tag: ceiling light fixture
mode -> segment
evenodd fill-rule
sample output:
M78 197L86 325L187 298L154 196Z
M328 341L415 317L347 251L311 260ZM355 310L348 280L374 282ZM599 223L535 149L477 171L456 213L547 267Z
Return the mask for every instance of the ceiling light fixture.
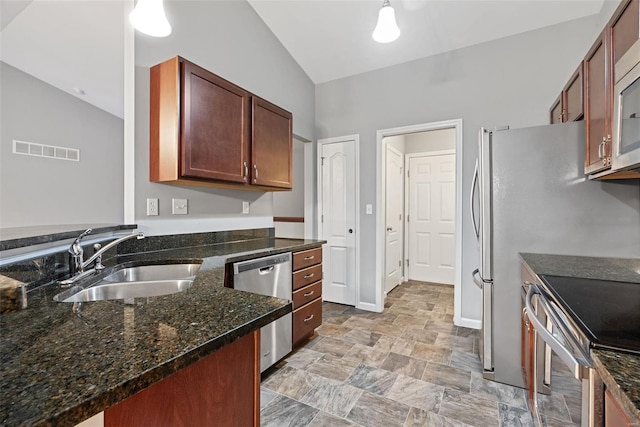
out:
M155 37L165 37L171 34L171 26L166 17L163 6L163 0L138 0L136 6L130 16L130 21L137 30L145 34Z
M397 39L401 33L396 22L394 9L391 6L389 0L384 0L382 7L379 12L377 24L373 32L372 36L375 41L381 43L388 43Z

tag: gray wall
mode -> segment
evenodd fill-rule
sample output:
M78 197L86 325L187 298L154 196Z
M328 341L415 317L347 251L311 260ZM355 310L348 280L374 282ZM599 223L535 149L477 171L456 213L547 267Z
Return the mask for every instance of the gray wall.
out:
M456 138L456 133L455 128L451 128L447 129L443 129L417 133L406 135L405 144L405 152L406 154L435 151L455 150Z
M280 217L304 217L304 192L305 188L304 173L304 142L294 139L293 144L293 191L279 192L273 192L273 215Z
M482 126L491 127L504 124L519 127L543 124L548 121L548 108L595 39L599 22L597 15L431 57L318 85L316 89L316 137L323 138L360 134L360 192L362 205L359 209L361 225L360 235L361 263L361 301L375 303L374 273L375 257L375 215L364 215L364 204L375 203L376 161L376 130L461 118L463 118L463 211L462 318L480 319L479 293L469 278L477 263L476 247L468 218L468 195L477 147L477 131Z
M292 112L294 133L309 141L314 139L314 85L273 34L246 1L165 1L165 9L174 31L168 38L155 39L136 33L136 153L135 167L136 171L135 205L136 222L142 223L148 232L163 232L162 220L169 220L174 228L178 222L185 224L197 218L200 229L205 230L210 226L220 229L226 228L262 226L265 218L273 216L273 199L271 194L251 191L176 186L149 182L149 67L177 55L182 56L234 83ZM189 202L189 216L171 216L171 198L187 198ZM146 217L146 199L150 197L160 199L160 217ZM242 215L242 201L250 201L250 215Z
M123 223L123 120L0 61L1 88L0 99L1 106L0 187L0 227L13 227L37 225L92 223ZM80 149L80 162L12 154L12 143L14 139L29 142Z

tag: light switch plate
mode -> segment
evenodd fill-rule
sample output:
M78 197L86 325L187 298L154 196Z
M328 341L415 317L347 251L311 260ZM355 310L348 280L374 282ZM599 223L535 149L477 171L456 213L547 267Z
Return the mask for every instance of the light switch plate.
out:
M159 215L159 200L156 198L147 198L147 216L155 216Z
M373 213L372 204L366 204L366 213L367 215L371 215Z
M249 202L247 201L243 201L242 204L242 214L249 214Z
M176 198L172 199L172 214L175 215L186 215L188 212L188 200L186 199L174 199Z

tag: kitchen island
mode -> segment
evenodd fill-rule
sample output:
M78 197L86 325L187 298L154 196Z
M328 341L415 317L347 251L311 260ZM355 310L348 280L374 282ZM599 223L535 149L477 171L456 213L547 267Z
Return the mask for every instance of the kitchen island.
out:
M288 239L260 238L221 242L211 239L184 242L184 235L180 244L171 241L175 236L168 239L154 237L140 241L141 246L130 245L105 262L107 270L85 280L94 281L112 272L114 267L174 263L203 263L190 289L170 295L153 297L83 303L79 310L73 311L71 303L57 303L51 298L62 290L55 284L29 289L28 308L0 316L0 385L3 396L0 403L0 424L4 426L31 425L71 426L179 373L257 333L261 327L292 311L291 302L225 288L225 263L283 252L319 247L323 242Z
M640 286L640 259L634 258L608 258L522 253L520 256L529 269L537 275L555 276L636 283ZM595 367L606 389L621 408L631 425L640 425L640 355L602 348L595 349L591 348L591 354Z

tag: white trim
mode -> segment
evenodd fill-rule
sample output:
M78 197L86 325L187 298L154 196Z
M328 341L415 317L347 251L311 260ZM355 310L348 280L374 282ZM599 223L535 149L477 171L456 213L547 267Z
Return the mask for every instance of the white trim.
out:
M317 219L316 214L315 200L316 200L314 180L316 173L314 169L314 144L310 142L305 142L304 147L304 219L304 239L314 239L317 237L315 233L317 229L316 224Z
M357 308L363 310L375 312L376 310L376 305L372 303L360 302L359 301Z
M134 7L134 0L125 0L123 3L123 12L125 16L124 35L124 152L124 157L123 161L124 167L124 187L123 191L124 197L124 204L123 219L125 224L135 224L135 31L132 25L129 24L129 15Z
M481 320L472 319L468 318L462 318L462 317L458 319L458 321L454 323L458 326L474 329L478 329L477 330L481 329L482 323L481 325Z
M463 151L462 128L462 118L437 122L378 130L376 134L376 156L377 160L376 171L376 260L375 280L376 298L376 311L382 312L384 305L384 294L383 277L384 243L382 237L384 233L383 207L382 202L385 196L382 181L384 177L384 167L386 159L386 151L382 149L386 143L382 140L385 137L450 128L456 128L456 243L456 268L454 284L454 323L459 326L462 321L461 314L462 258L462 158Z
M360 173L359 169L360 161L360 141L359 134L354 134L338 137L321 139L317 141L316 154L316 201L317 239L322 235L322 224L320 217L322 210L322 179L321 174L322 170L321 165L321 145L335 143L353 141L355 142L355 222L356 220L355 229L355 258L356 262L355 269L355 307L363 310L376 311L368 308L369 303L364 303L360 301L360 233L361 229L360 224Z
M422 157L434 156L451 154L455 154L456 150L452 149L450 150L430 151L415 153L411 153L405 154L406 159L407 158Z
M402 160L402 186L404 190L406 187L406 169L405 154L398 149L390 145L385 144L385 149L389 150L399 155ZM402 222L402 228L403 250L404 252L407 225L406 222L406 202L405 193L403 190L402 199L402 213L403 217ZM401 276L401 283L399 285L404 281L405 276L408 277L406 266L404 261L406 258L407 253L403 252ZM385 267L383 270L384 274L383 290L385 293L385 299L388 292L386 289L386 280L387 274L386 269L386 259L383 264ZM385 189L386 187L386 151L385 153L385 164L383 168L383 174L385 181ZM384 209L385 217L384 219L385 223L385 230L387 226L386 221L386 197L385 200L385 205ZM386 232L385 235L385 241L382 243L386 245ZM385 255L386 253L386 246L385 248ZM395 285L393 289L395 289Z

